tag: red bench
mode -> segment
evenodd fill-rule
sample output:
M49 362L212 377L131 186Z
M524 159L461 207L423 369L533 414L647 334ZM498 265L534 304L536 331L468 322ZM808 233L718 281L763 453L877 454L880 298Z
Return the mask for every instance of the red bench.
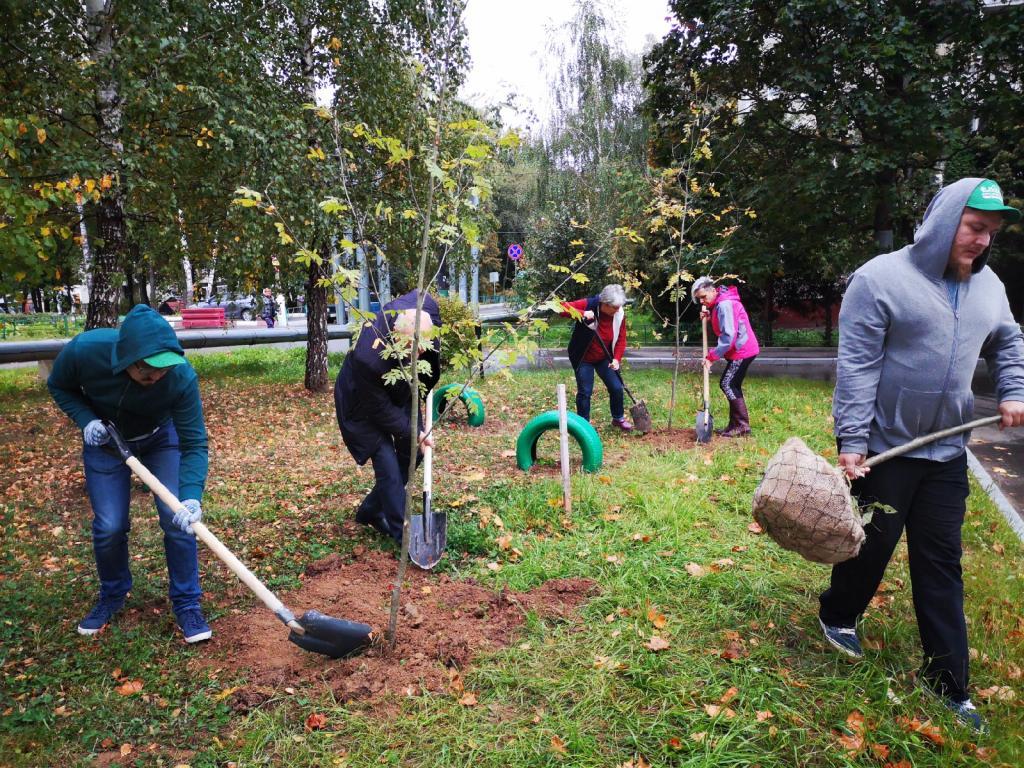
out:
M222 307L214 308L190 308L181 310L182 324L184 329L197 328L223 328L227 327L227 323L225 315L225 309Z

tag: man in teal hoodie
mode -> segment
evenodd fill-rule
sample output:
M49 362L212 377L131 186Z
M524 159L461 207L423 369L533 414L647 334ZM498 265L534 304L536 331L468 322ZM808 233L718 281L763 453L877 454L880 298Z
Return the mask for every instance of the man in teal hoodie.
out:
M1012 316L1003 284L986 264L993 237L1004 223L1020 221L1020 211L1004 204L1001 190L992 179L965 178L941 189L931 201L911 246L871 259L851 276L839 315L839 349L833 409L840 467L853 481L851 490L862 504L876 502L891 508L892 514L876 513L865 528L866 540L858 556L833 567L830 586L820 597L819 620L828 643L851 657L863 656L855 626L876 591L902 533L906 529L913 599L924 655L919 682L926 693L938 695L961 721L983 731L984 724L968 696L968 642L963 603L961 531L968 493L965 434L939 440L868 470L861 465L867 457L933 432L972 420L973 411L972 379L979 356L984 357L997 390L1003 428L1024 424L1024 346L1019 325Z
M208 446L196 373L187 362L174 330L154 309L139 304L130 311L119 329L96 329L79 334L66 345L57 358L46 384L57 404L83 431L83 458L87 489L94 515L92 529L94 550L101 590L93 610L77 625L79 634L92 635L100 632L123 606L132 585L128 549L130 489L130 471L118 454L102 448L111 438L103 422L111 422L126 439L138 459L182 501L182 509L172 510L156 498L169 576L169 594L178 625L189 644L209 639L212 633L201 612L197 548L191 525L201 519L201 499L208 468Z

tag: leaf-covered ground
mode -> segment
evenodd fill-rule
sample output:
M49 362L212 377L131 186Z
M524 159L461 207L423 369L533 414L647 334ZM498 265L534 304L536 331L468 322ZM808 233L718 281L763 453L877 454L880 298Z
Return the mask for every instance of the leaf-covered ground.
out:
M821 383L750 379L747 388L756 436L696 449L686 431L644 437L615 435L607 426L607 398L598 388L594 418L604 438L605 467L594 475L575 474L573 514L561 511L556 437L542 438L540 465L526 475L514 467L514 439L529 416L554 407L558 380L573 388L569 371L515 374L477 384L488 407L486 425L472 430L461 413L438 430L434 482L436 503L449 510L449 554L436 574L411 577L407 596L429 607L422 590L470 581L491 594L530 592L552 579L593 580L596 592L574 612L546 612L527 602L513 636L443 673L442 691L411 688L370 698L310 678L274 686L219 656L248 620L266 612L207 551L200 551L205 604L218 644L187 648L173 630L159 532L146 493L137 488L131 545L136 586L127 609L99 639L80 638L74 629L96 592L77 430L53 406L33 370L0 371L0 764L18 766L82 765L469 766L882 766L1019 765L1024 762L1022 546L977 488L969 499L964 562L976 701L993 730L978 740L915 690L913 674L920 660L904 547L900 549L862 626L869 658L851 664L825 648L816 625L817 596L829 572L782 550L750 528L749 501L764 464L784 437L799 434L814 448L830 455L829 388ZM303 392L301 352L246 351L197 358L211 438L211 471L204 505L209 526L276 591L299 596L312 581L306 570L317 561L344 568L371 561L377 573L393 573L394 547L350 522L354 506L372 483L370 467L357 468L339 440L331 396ZM653 371L627 374L651 406L656 426L665 427L669 374ZM698 402L696 376L685 379L674 427L691 427ZM324 660L324 680L342 663ZM411 611L402 618L409 632L418 617ZM714 414L724 422L724 402L718 397Z

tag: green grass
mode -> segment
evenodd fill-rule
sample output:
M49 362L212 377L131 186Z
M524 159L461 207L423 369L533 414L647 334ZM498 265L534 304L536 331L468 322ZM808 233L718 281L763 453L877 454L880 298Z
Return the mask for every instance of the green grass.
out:
M26 341L40 339L67 338L75 335L83 330L85 321L84 315L78 315L73 318L67 315L47 314L40 313L29 315L6 315L0 314L0 341Z
M828 569L807 563L748 530L750 498L766 460L784 438L796 434L827 456L835 456L829 425L830 389L821 383L749 379L746 387L756 435L738 442L715 441L711 450L658 448L649 441L608 433L607 397L596 392L594 420L603 433L607 466L598 474L573 477L574 511L570 518L548 501L561 497L560 481L507 471L506 451L528 415L553 407L556 382L572 383L568 372L534 372L490 378L477 386L486 401L489 427L467 445L438 436L435 503L449 508L449 576L475 579L494 588L529 589L555 577L594 578L601 590L571 622L554 622L530 616L521 636L506 649L477 658L463 675L480 702L471 708L446 695L396 699L379 715L364 704L342 704L315 686L276 696L246 716L235 715L217 694L245 681L196 671L191 661L204 651L184 648L171 632L158 530L136 507L134 614L96 642L77 637L72 628L95 591L88 527L70 431L53 409L33 372L0 371L0 481L6 489L0 508L0 663L5 676L0 701L0 763L18 766L89 764L90 755L130 742L137 765L246 766L619 766L641 755L651 766L864 766L885 764L866 753L848 755L838 741L855 709L870 723L868 740L916 767L1024 763L1020 700L979 702L993 733L978 742L995 751L978 758L970 735L915 691L911 675L921 659L903 546L886 574L885 600L870 610L862 633L871 648L865 661L852 665L823 646L816 624L817 595L827 583ZM294 352L247 351L195 358L216 440L205 504L211 525L230 531L232 546L276 587L293 587L306 562L334 551L379 544L373 538L340 539L332 527L347 511L370 483L338 447L330 396L301 394L302 356ZM984 495L974 488L964 531L964 563L975 688L1006 685L1017 689L1024 656L1021 621L1023 548ZM203 585L213 620L233 608L260 610L249 596L227 598L231 577L204 555ZM663 427L668 399L668 372L634 371L627 374ZM686 376L675 414L676 426L692 426L699 382ZM899 719L929 719L943 730L941 747L908 730ZM119 696L114 671L144 682L142 695ZM303 721L313 710L327 715L328 729L307 733ZM544 465L557 455L557 442L545 435L539 448ZM523 554L513 561L495 540L505 533ZM484 470L484 480L456 484L471 466ZM485 507L501 514L503 529L482 522ZM670 642L657 653L644 646L654 632ZM736 716L709 716L706 704L731 708ZM665 628L654 629L648 610L665 615ZM707 571L698 579L686 570L695 562ZM720 398L714 415L725 418Z

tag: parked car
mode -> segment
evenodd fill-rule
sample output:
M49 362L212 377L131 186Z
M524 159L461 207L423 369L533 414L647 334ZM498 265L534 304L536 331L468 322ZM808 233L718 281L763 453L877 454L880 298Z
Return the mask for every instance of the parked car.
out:
M195 303L197 308L211 308L224 307L226 319L254 320L257 316L259 308L256 298L252 295L223 293L215 295L208 300Z

